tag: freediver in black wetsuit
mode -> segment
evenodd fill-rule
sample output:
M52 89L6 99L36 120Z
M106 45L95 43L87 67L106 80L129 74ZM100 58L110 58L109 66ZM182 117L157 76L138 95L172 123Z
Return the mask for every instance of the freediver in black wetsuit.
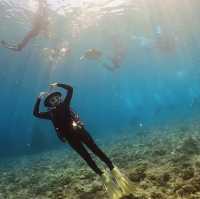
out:
M80 155L95 172L96 173L101 176L103 173L97 166L84 146L85 145L108 166L111 171L114 167L111 161L102 151L96 144L92 138L86 130L83 125L80 121L78 116L71 110L70 105L73 93L73 88L69 85L54 83L49 86L56 87L60 87L65 89L68 91L66 97L62 103L61 96L61 92L56 92L52 93L47 96L43 104L49 109L48 112L39 112L39 108L41 97L45 95L45 93L43 93L39 96L35 105L33 114L37 117L43 119L47 119L52 121L58 136L60 140L64 142L68 141L68 142L74 150L80 154Z
M95 142L86 130L80 120L78 116L71 110L70 105L73 93L73 88L68 85L58 83L49 84L51 88L59 87L63 88L67 90L67 94L64 100L62 102L62 94L59 92L54 92L50 94L44 92L40 93L40 95L37 99L33 112L34 116L43 119L51 120L54 126L58 136L62 142L66 142L67 141L71 146L87 163L94 172L100 176L106 190L111 199L119 199L130 194L134 191L132 184L120 171L96 144ZM86 146L98 157L107 165L110 171L109 174L106 170L102 171L100 170L86 149L85 146ZM48 108L48 112L40 112L39 108L41 100L45 96L44 105Z

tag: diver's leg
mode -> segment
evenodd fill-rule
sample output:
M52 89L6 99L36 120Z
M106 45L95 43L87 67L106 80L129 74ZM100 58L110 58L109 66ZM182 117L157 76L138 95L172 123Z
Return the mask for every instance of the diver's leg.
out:
M93 139L85 129L82 129L80 132L80 136L83 143L97 156L104 162L105 162L107 166L108 166L111 171L114 167L113 163L111 161L102 150L98 147Z
M76 140L76 138L72 138L74 139L69 139L68 141L71 147L83 158L94 172L101 176L103 173L97 166L96 164L91 157L87 150L86 150L82 144L79 140Z
M39 31L36 29L34 29L30 31L24 38L21 43L17 45L18 49L18 51L22 50L29 42L29 41L35 37L39 34Z
M15 51L20 51L27 45L30 40L38 35L38 31L33 29L33 30L28 33L22 41L22 42L16 45L13 45L8 43L4 41L2 41L0 42L2 47Z

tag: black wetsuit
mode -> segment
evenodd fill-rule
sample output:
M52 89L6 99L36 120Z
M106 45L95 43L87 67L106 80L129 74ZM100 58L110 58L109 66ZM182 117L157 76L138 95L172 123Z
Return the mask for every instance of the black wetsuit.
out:
M39 112L40 98L38 98L34 108L34 113L33 111L34 116L35 116L42 119L47 119L52 121L56 130L58 136L63 142L68 141L68 142L74 150L78 152L80 155L95 172L101 176L102 172L97 166L84 146L85 145L97 156L103 161L105 162L108 167L109 167L111 171L114 167L111 161L110 160L102 151L96 144L92 138L89 134L81 124L76 127L73 127L73 121L77 122L76 119L75 114L71 111L70 107L70 103L73 93L73 88L70 86L62 84L58 84L58 86L63 88L67 90L67 95L64 101L59 105L55 108L47 112Z

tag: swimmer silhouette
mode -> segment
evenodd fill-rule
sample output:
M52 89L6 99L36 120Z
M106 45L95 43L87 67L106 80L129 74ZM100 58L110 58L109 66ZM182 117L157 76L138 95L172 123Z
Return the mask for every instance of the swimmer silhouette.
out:
M30 41L31 40L36 37L43 31L47 31L48 22L46 2L39 1L39 7L33 22L31 31L27 33L27 34L22 41L18 44L10 44L6 42L3 39L0 43L0 47L1 46L5 48L9 49L13 51L20 51L27 46L27 45Z

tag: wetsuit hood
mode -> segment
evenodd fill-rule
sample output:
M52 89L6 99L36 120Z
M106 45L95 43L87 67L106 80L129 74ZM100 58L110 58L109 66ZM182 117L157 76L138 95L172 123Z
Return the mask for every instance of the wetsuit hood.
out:
M60 97L63 95L59 92L55 92L48 94L48 95L45 100L44 102L44 106L49 107L55 107L53 106L52 106L51 102L50 104L51 98L56 96Z

